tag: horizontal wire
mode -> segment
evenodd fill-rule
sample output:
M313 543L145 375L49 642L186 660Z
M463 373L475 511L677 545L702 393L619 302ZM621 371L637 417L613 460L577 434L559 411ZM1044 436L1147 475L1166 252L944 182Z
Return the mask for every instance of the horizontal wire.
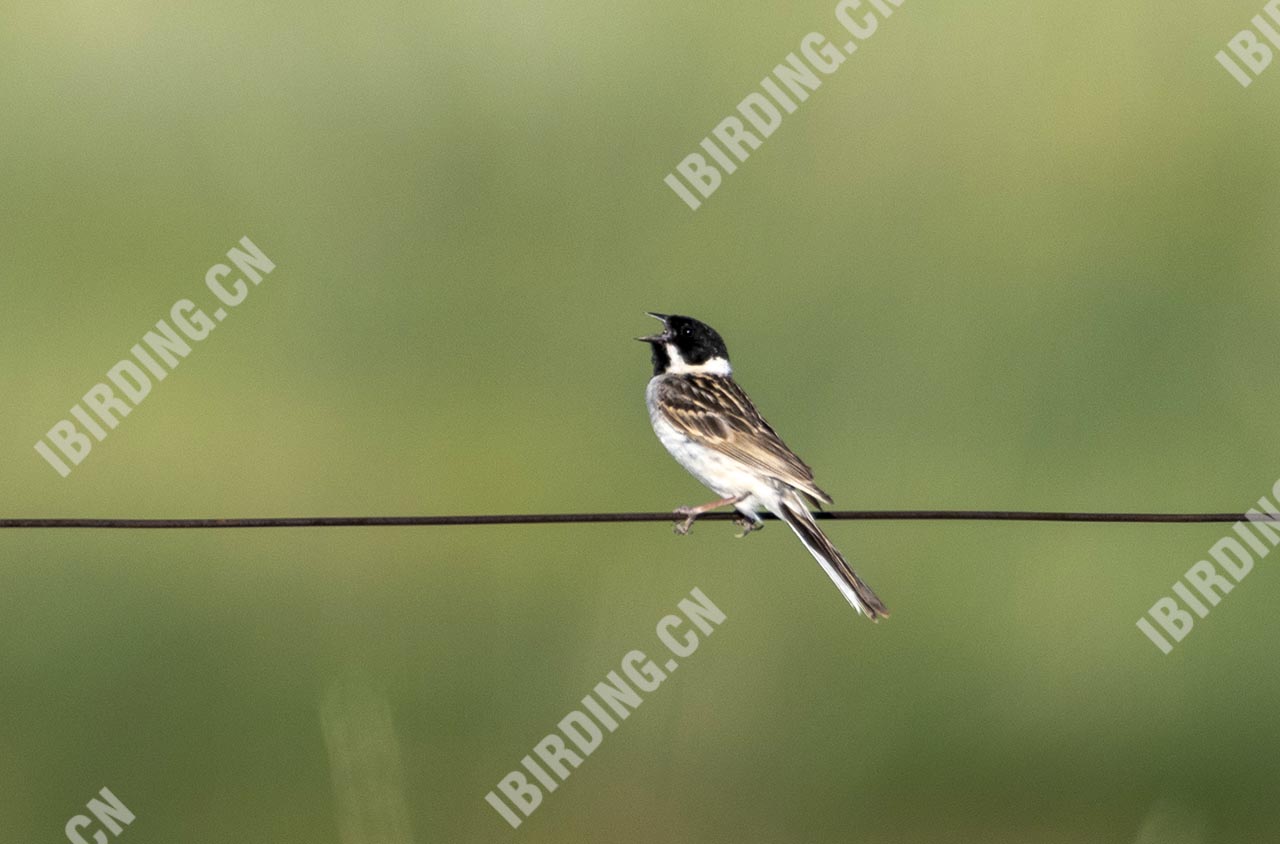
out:
M90 528L95 529L173 529L442 526L457 525L579 524L594 523L669 522L685 519L684 515L668 511L657 512L585 513L425 516L130 519L112 518L22 518L0 519L0 529ZM815 518L829 520L909 520L1131 523L1230 523L1241 521L1280 522L1280 514L1202 513L1121 513L967 510L852 510L814 512ZM734 512L713 512L698 516L699 521L722 521L739 517ZM772 514L762 513L764 519L773 519Z

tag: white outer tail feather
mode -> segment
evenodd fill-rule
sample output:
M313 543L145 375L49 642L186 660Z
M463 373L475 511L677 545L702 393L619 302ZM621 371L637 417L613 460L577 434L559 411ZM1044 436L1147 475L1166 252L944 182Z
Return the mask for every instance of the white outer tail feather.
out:
M774 515L788 524L853 608L874 621L889 614L876 595L857 576L844 558L819 528L810 511L795 491L789 490L780 497L778 509L773 511ZM866 595L859 594L859 585Z

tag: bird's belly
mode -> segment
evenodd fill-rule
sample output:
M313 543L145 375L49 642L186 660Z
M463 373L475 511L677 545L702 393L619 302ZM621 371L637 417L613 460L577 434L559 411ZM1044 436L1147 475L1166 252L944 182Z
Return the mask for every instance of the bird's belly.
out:
M749 496L748 500L743 502L739 509L754 509L763 506L762 502L771 500L776 494L766 480L739 461L701 444L683 434L658 414L653 413L651 419L656 435L675 460L703 484L722 497Z

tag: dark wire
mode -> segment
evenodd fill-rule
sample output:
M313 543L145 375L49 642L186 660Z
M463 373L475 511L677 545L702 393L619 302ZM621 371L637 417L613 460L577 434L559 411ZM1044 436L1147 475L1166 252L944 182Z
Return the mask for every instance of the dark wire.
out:
M396 527L465 525L565 524L647 522L672 522L684 518L670 511L657 512L418 516L241 518L120 519L116 518L60 518L0 519L0 529L67 528L164 529L352 527ZM1202 513L1118 513L964 510L875 510L815 512L815 518L829 520L909 520L1134 523L1230 523L1241 521L1280 522L1280 514ZM723 521L736 518L733 512L715 512L701 515L698 521ZM766 519L775 518L769 514L761 514Z

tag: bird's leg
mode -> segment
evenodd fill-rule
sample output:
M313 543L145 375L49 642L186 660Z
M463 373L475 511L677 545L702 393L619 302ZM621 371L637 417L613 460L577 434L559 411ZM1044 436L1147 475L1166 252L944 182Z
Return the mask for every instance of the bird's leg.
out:
M745 515L740 515L733 520L733 523L742 529L741 533L734 535L738 538L741 538L756 530L762 529L764 525L763 521L755 519Z
M722 507L736 504L745 499L745 495L728 497L695 507L680 507L673 512L677 515L685 517L683 522L678 522L673 526L676 534L684 535L688 533L693 523L699 515Z

